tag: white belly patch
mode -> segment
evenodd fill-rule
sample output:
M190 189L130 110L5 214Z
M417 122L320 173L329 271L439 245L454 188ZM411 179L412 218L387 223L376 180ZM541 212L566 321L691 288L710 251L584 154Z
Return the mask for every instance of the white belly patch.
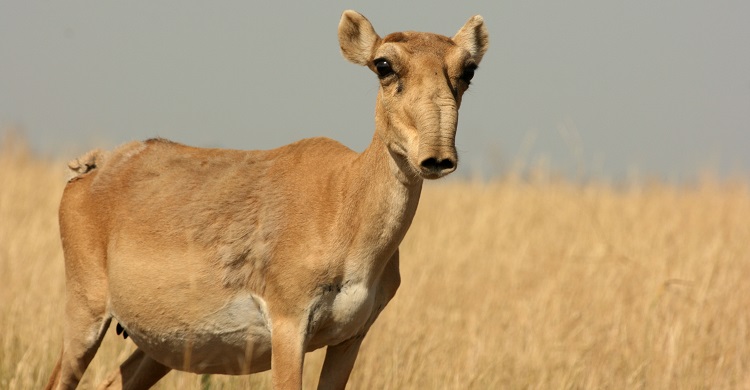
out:
M156 329L141 321L135 324L124 323L115 315L115 319L121 323L137 346L159 362L175 369L200 373L233 374L245 374L270 369L271 345L271 325L268 318L265 302L260 298L248 293L244 293L231 299L222 307L203 318L171 324L169 328L163 327Z

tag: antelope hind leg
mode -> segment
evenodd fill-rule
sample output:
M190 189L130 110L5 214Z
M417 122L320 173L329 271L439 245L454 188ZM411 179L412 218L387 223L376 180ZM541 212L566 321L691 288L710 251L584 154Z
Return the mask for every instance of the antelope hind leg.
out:
M63 343L63 349L46 389L72 389L76 388L97 350L112 319L104 312L105 302L101 304L101 310L91 311L92 307L88 307L83 304L79 306L69 301L67 305Z
M60 213L61 234L65 259L66 281L66 290L62 353L46 389L75 389L99 347L112 318L108 308L109 292L107 279L105 251L90 239L96 236L87 220L77 213Z
M147 355L140 349L136 349L131 355L117 370L110 374L107 380L100 385L99 389L126 389L130 390L143 389L148 389L155 384L172 369L157 362Z

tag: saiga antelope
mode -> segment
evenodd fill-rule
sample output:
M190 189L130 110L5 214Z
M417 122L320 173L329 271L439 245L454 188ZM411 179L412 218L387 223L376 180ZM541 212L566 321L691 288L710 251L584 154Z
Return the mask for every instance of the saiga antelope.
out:
M108 153L93 151L69 164L75 174L64 190L58 215L66 267L66 301L63 349L47 388L76 388L113 318L139 347L101 387L149 388L172 369L198 373L247 374L271 369L274 389L301 389L304 353L327 346L319 388L344 388L365 334L400 285L398 248L415 215L423 180L441 178L457 169L455 136L460 100L488 46L488 35L481 16L474 16L451 38L429 33L403 32L380 38L364 15L345 10L337 30L343 57L371 69L381 82L376 100L375 133L370 145L361 155L328 138L311 138L265 152L195 148L159 139L128 143Z

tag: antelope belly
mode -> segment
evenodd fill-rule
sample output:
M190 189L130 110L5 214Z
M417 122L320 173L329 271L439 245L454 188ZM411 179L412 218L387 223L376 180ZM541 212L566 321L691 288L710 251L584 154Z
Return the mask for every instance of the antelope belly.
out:
M147 321L122 321L114 312L114 317L126 330L135 344L155 360L174 369L198 373L225 374L245 374L270 369L271 349L271 326L268 320L265 302L260 298L250 293L231 298L225 305L201 318L188 322L180 321L172 326L155 326Z

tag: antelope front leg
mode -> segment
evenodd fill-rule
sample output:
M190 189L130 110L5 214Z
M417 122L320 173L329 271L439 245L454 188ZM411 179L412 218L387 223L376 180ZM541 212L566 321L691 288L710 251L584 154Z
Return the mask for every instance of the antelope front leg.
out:
M273 388L276 390L286 389L291 390L300 390L302 387L302 372L304 360L305 327L293 321L278 320L274 320L272 334L272 367L271 365Z
M342 343L334 346L329 346L327 349L318 387L319 390L327 389L344 389L346 385L357 356L364 335L357 336Z
M320 378L318 389L344 389L354 365L362 341L372 325L376 320L382 310L394 296L400 285L399 258L399 252L397 249L388 262L379 281L379 291L375 302L376 308L371 314L367 324L360 334L340 344L328 347Z

